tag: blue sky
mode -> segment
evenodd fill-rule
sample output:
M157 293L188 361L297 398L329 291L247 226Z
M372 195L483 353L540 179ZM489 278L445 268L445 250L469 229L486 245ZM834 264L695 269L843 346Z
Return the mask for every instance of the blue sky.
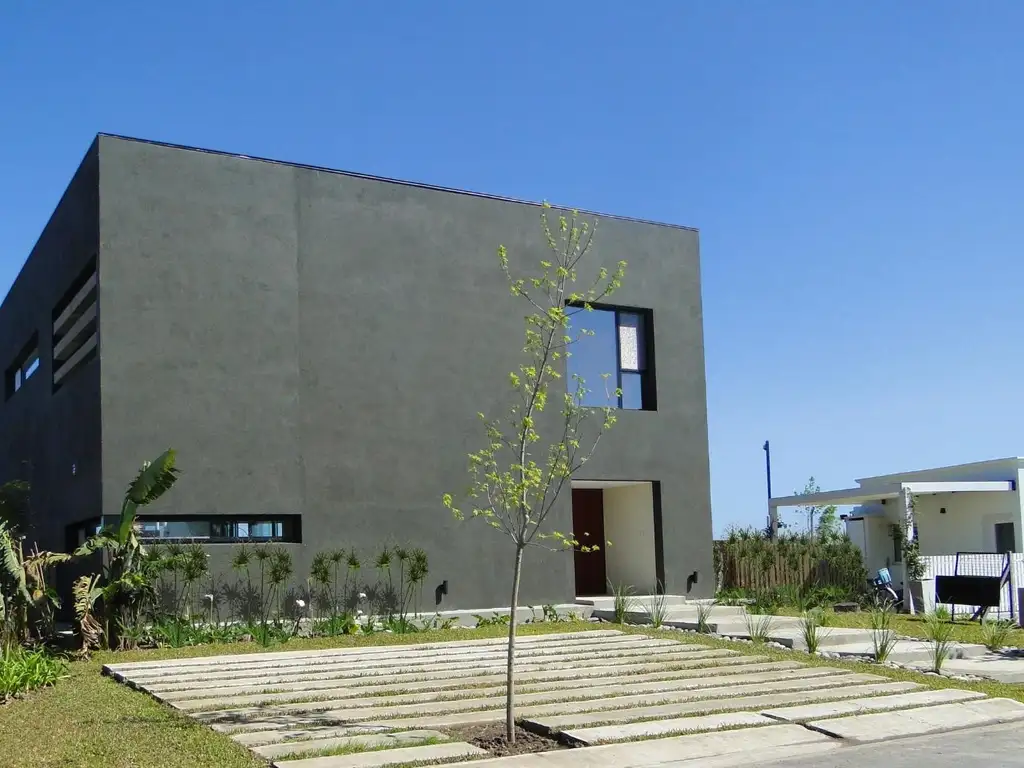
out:
M765 518L762 441L772 439L775 492L798 489L812 473L824 487L847 486L857 476L1024 453L1023 259L1024 83L1024 4L1011 0L970 3L930 0L844 2L767 0L560 3L400 2L353 3L181 2L165 4L49 2L3 2L0 15L0 287L6 291L95 132L104 131L354 170L689 225L701 230L713 506L716 530Z

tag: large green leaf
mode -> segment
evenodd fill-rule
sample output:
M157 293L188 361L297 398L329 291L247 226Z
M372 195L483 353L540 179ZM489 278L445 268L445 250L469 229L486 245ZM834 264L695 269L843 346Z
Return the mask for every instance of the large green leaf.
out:
M6 525L0 524L0 564L7 575L14 582L17 593L26 600L31 601L31 596L27 587L27 578L25 570L18 553L14 539Z
M175 453L174 449L168 449L155 460L144 464L135 479L130 485L126 494L126 498L139 507L152 503L172 487L179 471L175 467Z

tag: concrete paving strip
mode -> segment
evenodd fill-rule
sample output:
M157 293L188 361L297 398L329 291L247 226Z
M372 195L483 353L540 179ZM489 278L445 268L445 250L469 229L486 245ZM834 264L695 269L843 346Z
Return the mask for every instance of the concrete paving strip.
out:
M206 663L182 665L173 660L162 663L147 662L144 668L135 668L131 665L104 665L109 672L134 677L145 677L171 674L183 676L208 673L212 671L244 670L253 668L274 667L286 668L324 663L349 664L384 663L407 659L411 656L438 661L472 657L490 657L504 652L504 646L491 644L474 647L424 649L413 643L403 645L395 644L364 649L328 649L296 652L285 658L264 658L257 654L245 654L242 662L230 655L203 657ZM521 647L522 652L531 654L562 653L571 648L585 651L642 645L684 645L672 639L650 637L642 635L621 635L611 637L580 637L557 642L527 643ZM267 653L265 657L276 657L280 654ZM707 647L702 645L687 644L691 647ZM367 649L375 653L364 653Z
M758 765L760 756L767 750L795 750L808 747L836 748L838 743L827 737L796 725L774 725L761 728L698 734L577 749L556 751L474 761L473 768L650 768L674 765L711 765L711 760L740 755L752 765ZM720 762L718 766L733 765L728 762Z
M351 736L378 735L389 730L381 727L339 726L313 726L308 728L290 728L272 729L231 734L231 738L238 743L249 748L266 745L314 739L322 739Z
M308 673L349 672L358 673L370 669L379 674L396 673L400 671L433 671L473 664L484 665L498 663L505 659L506 651L502 650L491 654L460 657L441 657L421 658L411 651L400 657L381 661L351 660L337 661L333 660L309 661L294 665L266 664L242 668L231 667L218 671L209 670L201 671L192 670L182 673L159 669L140 674L126 674L113 670L110 675L140 684L151 682L216 680L246 678L263 671L274 671L280 673ZM579 649L568 646L564 649L526 650L519 656L524 662L575 661L693 653L705 654L716 652L725 655L737 652L724 649L711 649L706 646L683 645L669 641L636 641L636 643L592 646Z
M723 649L709 649L701 651L678 651L672 648L654 649L639 649L635 652L623 651L621 655L595 654L540 657L517 659L517 669L529 670L569 668L574 669L585 668L589 665L612 666L640 662L663 664L678 661L706 661L736 655L735 651ZM329 668L320 673L314 668L304 669L295 673L294 680L300 675L310 675L322 679L329 675L340 680L373 677L375 683L385 682L398 675L435 673L466 669L505 669L505 659L495 659L487 663L482 663L478 666L470 666L468 662L448 662L440 664L399 666L391 668L363 667L340 669ZM240 678L231 673L210 673L206 678L206 688L223 683L235 685ZM130 678L122 680L134 686L147 688L151 681ZM201 682L203 678L195 678L195 682Z
M374 768L413 762L477 757L489 754L484 750L471 744L460 742L422 746L324 757L319 757L291 760L275 760L272 765L276 768Z
M610 676L606 668L599 667L597 674L590 674L588 670L582 670L580 675L567 679L547 681L526 674L517 677L517 691L530 692L560 688L588 687L596 682L614 681L623 678L636 682L715 676L725 676L808 668L798 662L787 661L744 665L650 672L630 675L627 667L625 674ZM198 691L208 692L212 695L248 694L255 690L271 688L281 691L309 691L336 688L340 682L336 679L315 679L306 681L267 683L258 680L242 685L207 688L175 689L166 690L161 687L146 686L147 690L165 701L183 700L196 697ZM414 692L424 690L449 690L481 685L504 685L505 673L496 674L422 681L353 686L349 680L345 683L354 695L371 696L390 691Z
M519 715L539 727L558 732L567 729L647 719L664 719L724 710L758 710L794 704L903 693L923 688L919 684L908 682L889 682L884 683L776 693L771 692L750 696L716 698L621 710L607 710L570 714L568 710L560 712L547 706L521 709ZM395 728L423 728L437 720L409 720L374 721L365 724Z
M680 735L685 732L702 732L719 730L723 728L742 726L754 727L778 724L775 720L753 712L734 712L721 714L636 723L603 726L583 729L563 730L562 735L582 745L590 745L641 738L664 737L671 734Z
M434 701L503 696L506 688L502 685L493 687L432 690L421 693L412 693L385 688L392 696L367 695L364 689L344 686L335 688L277 693L251 693L225 697L215 696L178 700L159 695L160 699L184 711L215 708L226 709L294 702L308 702L319 698L346 702L347 707L383 707ZM519 693L519 701L549 700L574 695L614 695L617 691L652 692L722 686L722 678L713 673L707 675L646 682L637 680L633 675L601 679L579 687L577 694L568 693L574 688L558 684L548 685L545 690ZM804 667L797 669L733 675L729 676L728 684L739 685L821 677L845 674L846 670L824 667ZM193 694L202 694L207 692L197 691Z
M335 749L341 747L354 747L366 750L383 748L390 749L418 746L425 746L424 742L432 739L441 742L447 742L446 737L441 732L426 730L428 731L412 731L389 734L326 737L309 740L296 740L251 748L254 753L269 760L325 749Z
M638 674L650 672L685 670L700 670L706 668L742 665L769 662L765 656L740 656L731 651L712 649L704 653L687 653L664 657L631 657L621 660L601 660L593 664L544 662L517 664L517 673L521 679L548 680L601 675ZM470 666L426 672L416 671L397 674L379 674L372 669L363 670L364 674L336 673L270 674L266 676L246 679L249 684L269 687L278 682L290 683L308 680L347 680L353 686L393 686L408 682L455 681L465 677L474 677L498 674L504 679L505 662L495 662L485 666ZM170 682L152 683L138 683L133 680L124 680L129 684L154 693L170 691L203 689L238 684L238 677L226 680L191 681L186 684Z
M946 732L950 730L1012 722L1024 720L1024 704L1010 699L992 698L981 700L931 706L897 712L889 712L856 715L834 719L810 721L807 726L829 735L847 740L866 743L904 737Z
M762 710L762 714L779 720L798 722L850 714L897 710L926 705L940 704L981 699L986 698L984 693L959 689L936 689L889 696L865 698Z
M628 686L610 689L596 688L588 690L586 699L575 701L556 701L568 697L557 692L517 696L517 702L523 706L551 701L546 707L553 714L564 712L622 708L703 698L736 697L764 692L766 683L696 689L686 688L633 694ZM450 713L469 710L491 708L504 703L504 696L389 706L350 707L348 702L321 702L285 705L273 709L279 711L323 711L325 716L348 721L393 719L399 717ZM777 682L769 684L772 691L801 690L836 687L880 681L886 679L875 675L849 674Z
M121 670L135 670L171 666L184 668L193 666L215 667L225 663L241 663L253 661L285 661L289 659L327 654L362 656L391 653L398 650L414 648L422 651L433 650L446 650L466 648L484 648L490 646L503 646L508 642L506 637L491 638L416 644L395 644L379 646L336 648L312 650L257 653L121 663L107 666ZM537 643L560 643L577 639L591 640L601 638L613 642L617 639L638 637L615 630L593 630L580 632L541 634L524 634L517 637L517 644L530 645Z

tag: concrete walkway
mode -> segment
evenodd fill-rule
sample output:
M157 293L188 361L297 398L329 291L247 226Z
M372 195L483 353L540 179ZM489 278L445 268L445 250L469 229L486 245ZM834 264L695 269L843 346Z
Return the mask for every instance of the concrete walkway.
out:
M612 631L598 631L522 636L518 661L518 713L526 727L587 748L490 759L482 749L447 736L448 727L502 721L504 716L502 640L469 640L451 643L259 654L108 665L104 672L152 695L226 735L281 768L366 768L415 762L473 760L473 766L567 766L754 765L778 758L821 755L850 744L1024 719L1024 705L963 690L931 690L917 684L827 667L815 667L748 654Z
M942 671L948 675L971 675L1013 684L1024 683L1024 656L991 653L981 644L954 643ZM872 633L870 629L835 627L822 627L819 650L848 658L871 658L873 651ZM741 606L715 605L708 616L708 628L711 633L742 639L750 639L746 610ZM754 617L750 621L765 619L770 623L769 641L797 650L806 650L800 618L788 616ZM904 638L897 640L888 661L924 670L930 669L932 654L931 644L923 640ZM676 596L667 605L665 626L691 630L698 629L698 608L695 602L687 603ZM595 617L610 621L614 619L613 598L597 597L582 600ZM649 623L649 608L654 598L650 596L636 598L634 611L629 614L630 622L640 625Z

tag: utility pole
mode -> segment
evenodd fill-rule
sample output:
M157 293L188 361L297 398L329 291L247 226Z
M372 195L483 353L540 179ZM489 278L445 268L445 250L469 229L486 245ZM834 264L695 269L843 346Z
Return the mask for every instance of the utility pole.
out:
M770 443L767 439L762 447L765 453L766 469L767 496L769 500L768 517L768 526L773 540L777 538L778 530L777 513L774 515L769 501L772 497L771 482L771 468Z

